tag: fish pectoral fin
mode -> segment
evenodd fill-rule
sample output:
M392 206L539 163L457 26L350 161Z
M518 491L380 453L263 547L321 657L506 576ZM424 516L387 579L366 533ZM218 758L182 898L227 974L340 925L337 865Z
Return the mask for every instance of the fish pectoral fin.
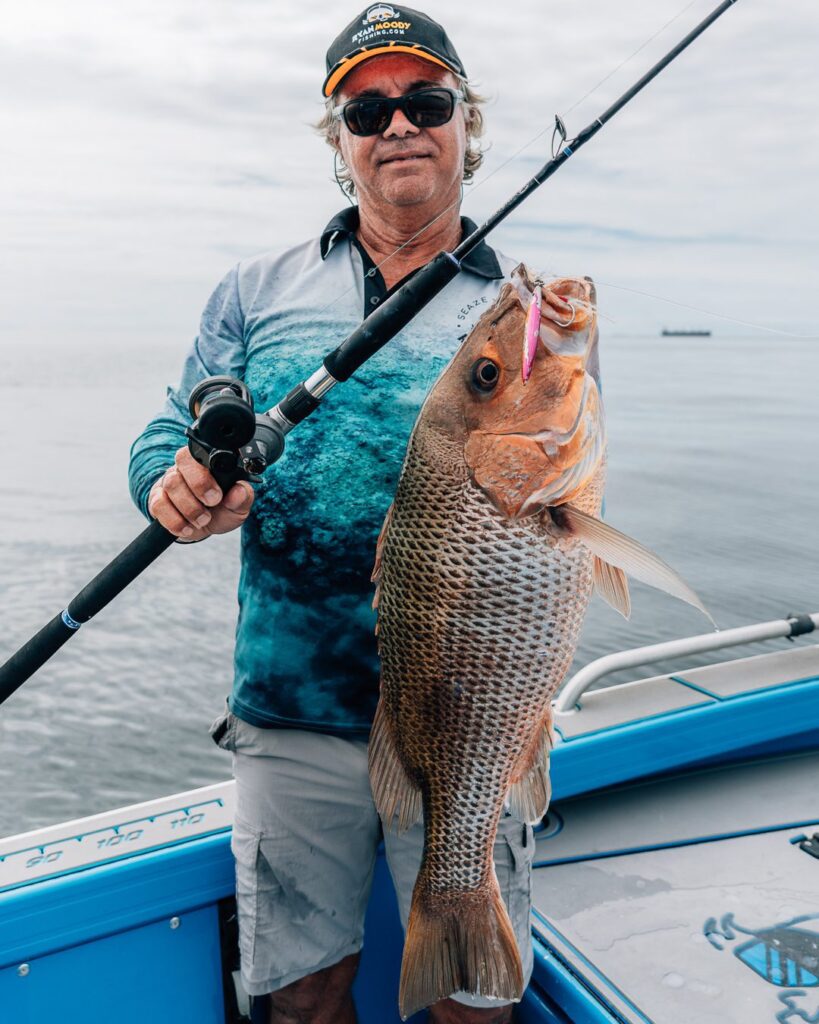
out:
M553 510L559 525L563 525L600 560L646 584L661 590L695 607L703 613L716 629L716 623L698 596L679 574L657 555L631 538L598 519L583 512L568 503Z
M513 775L508 795L509 808L512 814L521 820L533 825L538 823L547 812L551 796L551 786L549 768L550 753L553 746L552 719L550 708L547 716L537 730L533 743L520 760Z
M593 576L595 588L600 596L626 619L630 619L631 605L627 576L623 569L613 566L597 555L593 557Z
M377 707L370 738L368 756L370 781L375 805L385 829L389 830L394 828L400 833L405 831L419 819L422 808L421 791L410 778L399 757L393 735L392 726L381 698Z
M380 598L380 585L382 570L383 551L393 512L394 503L391 503L388 509L377 540L374 564L370 580L376 584L372 605L372 609L377 610ZM376 635L378 631L376 624Z

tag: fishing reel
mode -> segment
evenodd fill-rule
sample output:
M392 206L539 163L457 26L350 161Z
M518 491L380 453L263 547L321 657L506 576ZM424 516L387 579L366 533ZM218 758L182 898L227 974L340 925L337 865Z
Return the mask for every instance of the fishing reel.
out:
M195 421L186 430L190 450L195 460L209 470L224 490L239 480L246 479L257 483L260 474L280 457L284 449L284 433L268 415L255 413L250 391L242 381L228 376L213 376L201 381L192 391L189 400L189 410Z

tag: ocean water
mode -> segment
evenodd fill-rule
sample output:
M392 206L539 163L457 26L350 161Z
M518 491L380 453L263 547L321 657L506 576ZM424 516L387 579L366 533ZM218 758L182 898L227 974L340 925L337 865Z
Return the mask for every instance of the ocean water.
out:
M609 434L607 520L657 551L694 585L722 628L819 609L819 563L814 527L819 507L816 386L819 354L816 342L771 336L690 338L605 332L600 345ZM229 775L229 759L211 743L206 730L229 692L238 571L237 536L170 550L0 708L0 834L6 834L223 779ZM0 612L0 659L4 659L62 607L145 524L128 497L126 475L129 443L162 401L164 383L175 378L184 348L122 341L114 347L44 344L33 348L7 336L2 349L4 372L0 387ZM706 631L710 626L696 610L634 583L632 619L627 622L594 597L574 667L615 650ZM776 649L770 644L747 649L749 653Z

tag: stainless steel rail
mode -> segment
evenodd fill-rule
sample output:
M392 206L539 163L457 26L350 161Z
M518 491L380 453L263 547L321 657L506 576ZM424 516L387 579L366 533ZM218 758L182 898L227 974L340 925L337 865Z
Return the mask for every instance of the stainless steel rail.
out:
M554 703L554 711L568 715L577 709L581 695L594 683L605 675L618 670L654 663L662 660L734 646L783 637L791 637L808 633L819 627L819 612L739 627L715 633L708 633L618 652L598 658L573 675L560 691Z

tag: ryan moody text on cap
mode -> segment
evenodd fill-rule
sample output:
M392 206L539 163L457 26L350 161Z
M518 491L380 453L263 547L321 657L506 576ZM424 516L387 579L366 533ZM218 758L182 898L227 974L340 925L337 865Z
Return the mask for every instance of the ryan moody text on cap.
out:
M410 53L446 68L466 78L466 72L452 44L442 26L421 12L403 7L399 9L386 4L375 4L366 9L345 28L333 42L327 52L327 75L323 87L324 96L331 96L348 72L364 60L382 53Z

